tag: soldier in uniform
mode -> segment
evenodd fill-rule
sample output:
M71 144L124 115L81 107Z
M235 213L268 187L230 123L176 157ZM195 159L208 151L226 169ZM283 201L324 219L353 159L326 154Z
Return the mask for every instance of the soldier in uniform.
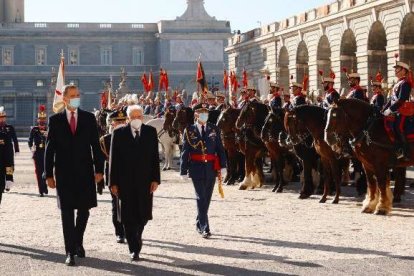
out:
M245 106L249 99L249 96L246 90L245 89L241 89L240 92L240 97L238 107L239 109L243 109L244 105Z
M112 128L112 132L100 138L100 143L102 151L106 157L105 166L105 173L106 185L109 186L109 158L112 135L113 131L125 125L127 117L124 110L119 110L111 113L109 116ZM117 197L111 193L112 201L112 220L115 230L116 239L117 243L125 243L125 231L123 225L119 222L118 217L118 206Z
M212 110L216 109L217 105L216 101L216 97L212 92L208 91L206 97L207 95L207 101L208 107L211 111Z
M397 61L394 67L396 76L398 80L393 89L391 98L385 106L383 114L386 116L390 116L392 115L396 117L394 125L394 130L396 137L399 141L400 147L397 153L397 158L407 161L410 159L409 152L409 145L402 128L400 128L400 124L402 116L399 111L400 107L407 101L409 101L411 89L411 85L408 79L408 75L410 68L408 64L400 61Z
M260 100L257 96L256 94L257 92L256 88L252 87L254 86L250 86L247 88L247 92L249 100L250 101L260 102Z
M282 108L284 109L288 109L292 108L291 99L290 101L291 97L289 93L286 93L282 91L283 97L283 103L284 101Z
M46 180L43 178L44 168L44 161L45 149L47 134L47 115L45 111L45 106L40 104L39 109L37 122L37 126L32 127L29 138L28 145L31 150L32 150L33 154L33 158L35 166L35 171L38 185L38 189L40 197L44 197L44 194L48 194L48 189L46 184Z
M196 110L195 116L196 120L195 124L190 126L184 131L183 140L183 150L181 156L180 174L183 176L189 176L192 180L194 186L197 199L197 208L196 229L203 238L208 239L211 235L208 216L208 212L216 178L220 174L224 176L226 168L226 158L225 153L220 136L220 130L214 125L207 123L208 119L208 109L202 106Z
M16 153L20 152L19 149L19 145L14 127L11 125L7 124L6 119L7 115L4 109L4 107L0 107L0 130L2 130L6 132L10 137L12 140L14 147L14 152Z
M375 81L371 81L373 91L374 95L372 96L370 104L374 106L376 110L381 111L382 111L385 103L385 98L383 94L382 83L382 76L379 72L376 77Z
M227 108L230 106L226 103L226 98L225 93L221 92L217 92L216 95L217 110L223 111Z
M367 99L364 90L361 88L360 83L360 75L357 73L350 73L352 74L348 74L348 81L349 85L351 88L346 98L349 99L357 99L365 101L367 101Z
M334 74L331 74L331 76L322 78L325 94L325 98L322 103L323 108L328 109L330 108L332 104L340 99L340 95L334 88L334 82L335 82L334 78Z
M176 97L176 101L175 108L178 112L181 108L185 107L184 103L182 99L182 95L180 94L179 93Z
M280 86L276 83L271 82L270 84L270 88L271 98L269 104L269 105L272 109L273 110L282 108L282 101L281 96L279 90L280 90Z
M291 85L291 92L293 96L293 99L291 104L293 108L301 105L305 105L306 104L306 100L305 95L303 95L302 91L303 85L296 82L293 82Z
M10 136L6 133L4 129L0 129L0 205L2 200L2 195L6 187L11 187L13 183L13 176L14 158L13 147Z

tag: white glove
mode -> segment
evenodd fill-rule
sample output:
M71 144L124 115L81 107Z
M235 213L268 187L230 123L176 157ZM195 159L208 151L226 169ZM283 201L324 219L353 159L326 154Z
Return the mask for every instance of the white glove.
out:
M36 150L36 146L32 146L31 149L32 152L35 152Z
M388 109L385 110L383 114L385 116L389 116L394 112L390 111L392 110L388 108Z
M221 168L221 177L225 177L227 173L227 169L225 168Z
M14 183L13 181L8 181L10 180L6 181L5 189L8 191L10 190Z

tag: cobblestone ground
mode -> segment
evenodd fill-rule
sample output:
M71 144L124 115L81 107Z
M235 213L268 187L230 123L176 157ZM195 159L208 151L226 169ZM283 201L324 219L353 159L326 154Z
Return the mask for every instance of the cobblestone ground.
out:
M269 186L253 191L240 191L234 186L225 188L225 199L220 199L218 193L214 193L210 214L210 221L213 234L211 240L204 240L195 231L195 212L196 208L192 184L187 180L182 180L175 170L162 174L162 185L155 196L154 220L149 223L144 232L144 245L141 255L142 261L133 264L129 260L127 246L116 244L112 225L110 195L107 191L99 199L99 207L92 210L84 241L87 259L77 260L77 267L65 267L64 260L63 235L54 190L45 198L38 197L32 161L28 149L17 155L15 185L12 191L4 195L0 211L0 275L112 275L116 274L137 275L265 275L270 274L293 275L413 275L414 261L414 199L413 190L408 189L403 204L395 207L391 216L382 217L360 213L362 198L354 198L354 187L344 188L344 194L339 205L318 204L318 195L304 201L298 199L299 185L290 185L283 194L272 194Z

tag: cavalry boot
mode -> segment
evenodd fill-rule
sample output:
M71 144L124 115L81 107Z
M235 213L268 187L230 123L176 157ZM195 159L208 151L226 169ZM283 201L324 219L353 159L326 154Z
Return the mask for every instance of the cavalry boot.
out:
M409 144L407 140L406 139L405 135L399 132L397 136L399 140L400 144L400 146L398 150L397 151L397 158L398 160L402 160L407 162L410 161L410 153Z

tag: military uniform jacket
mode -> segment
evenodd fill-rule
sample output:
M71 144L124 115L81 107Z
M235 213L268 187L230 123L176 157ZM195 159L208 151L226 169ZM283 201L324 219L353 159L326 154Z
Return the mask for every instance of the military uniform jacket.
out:
M269 104L272 109L272 110L281 108L282 106L282 101L280 96L278 95L279 96L274 96L271 100Z
M357 99L365 101L367 101L366 97L364 92L360 86L355 86L357 87L352 88L349 93L347 97L349 99Z
M306 100L303 94L294 97L292 102L292 106L295 107L302 105L305 105L306 104Z
M247 103L247 101L246 100L242 100L238 105L238 109L243 109L243 108Z
M38 126L34 126L31 130L28 143L30 149L34 146L36 148L33 154L33 158L34 158L38 157L43 158L45 150L46 142L46 135L42 132Z
M322 107L326 109L330 108L331 105L336 101L340 99L340 96L338 92L334 89L330 90L328 90L326 96L325 95L325 100L323 101L323 105Z
M392 112L397 112L398 110L404 103L405 102L409 100L411 91L411 87L407 79L408 78L401 78L398 83L394 86L393 91L391 98L388 102L384 109L390 108Z
M200 155L202 154L217 155L220 161L221 168L226 168L226 158L220 135L220 131L215 125L207 123L205 131L206 132L204 140L201 136L196 124L190 126L185 129L183 137L183 148L181 156L180 175L187 175L187 172L193 180L202 179L212 179L216 177L217 173L214 169L214 162L207 162L191 161L191 155L194 154Z
M5 188L5 184L6 180L9 181L13 181L13 176L14 156L13 147L10 136L5 132L4 131L0 131L0 193L2 193L3 192Z
M371 99L371 105L373 105L376 109L381 111L382 110L385 103L385 96L380 93L376 94L375 93Z
M8 134L12 141L14 146L14 150L15 152L19 152L19 145L16 133L14 127L12 125L6 124L6 125L0 128L0 130L2 130L6 132Z

